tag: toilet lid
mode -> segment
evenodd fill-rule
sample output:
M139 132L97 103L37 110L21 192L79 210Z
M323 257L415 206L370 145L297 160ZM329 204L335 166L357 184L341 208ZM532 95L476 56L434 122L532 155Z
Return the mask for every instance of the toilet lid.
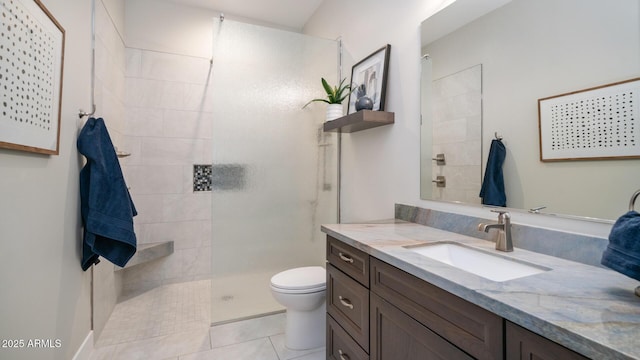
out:
M317 266L312 266L310 267L303 267L286 270L275 275L271 278L271 285L277 288L289 290L307 290L314 291L321 290L326 288L326 271L323 267Z

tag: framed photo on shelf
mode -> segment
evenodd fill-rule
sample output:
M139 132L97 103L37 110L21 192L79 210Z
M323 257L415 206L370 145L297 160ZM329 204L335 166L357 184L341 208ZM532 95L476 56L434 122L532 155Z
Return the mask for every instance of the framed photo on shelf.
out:
M16 150L53 155L58 155L59 151L60 126L65 37L65 31L61 25L39 0L0 0L3 15L0 19L0 26L3 30L0 36L0 58L4 57L3 66L7 67L0 77L0 86L3 90L0 94L0 147Z
M377 50L356 64L352 67L351 82L351 86L356 88L350 95L348 105L348 110L347 114L351 114L357 112L355 104L359 97L365 96L371 99L373 103L373 111L383 111L385 108L385 99L389 58L391 46L388 44Z

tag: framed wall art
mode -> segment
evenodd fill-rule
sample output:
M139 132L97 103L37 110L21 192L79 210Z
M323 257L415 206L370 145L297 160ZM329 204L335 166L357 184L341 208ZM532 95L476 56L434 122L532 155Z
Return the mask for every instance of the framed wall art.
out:
M633 79L573 92L549 97L538 100L540 147L540 161L595 160L631 158L640 158L640 78Z
M351 82L351 86L357 88L350 94L347 114L351 114L356 112L356 101L361 97L365 96L372 100L373 106L372 110L376 111L378 110L383 111L385 107L385 100L390 50L391 46L387 44L356 64L352 67Z
M59 154L59 146L65 31L54 17L39 0L0 0L0 64L0 147L38 153L55 155Z

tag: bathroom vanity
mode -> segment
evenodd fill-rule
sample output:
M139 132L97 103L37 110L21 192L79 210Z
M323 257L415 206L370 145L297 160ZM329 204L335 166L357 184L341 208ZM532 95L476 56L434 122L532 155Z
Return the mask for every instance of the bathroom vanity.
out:
M491 242L425 226L396 220L389 223L324 225L322 229L327 235L327 358L343 360L370 359L564 359L640 359L640 300L632 294L637 283L615 272L516 248L513 253L498 253ZM461 245L509 261L537 266L542 270L535 274L504 281L494 281L440 262L414 251L416 247L443 243Z

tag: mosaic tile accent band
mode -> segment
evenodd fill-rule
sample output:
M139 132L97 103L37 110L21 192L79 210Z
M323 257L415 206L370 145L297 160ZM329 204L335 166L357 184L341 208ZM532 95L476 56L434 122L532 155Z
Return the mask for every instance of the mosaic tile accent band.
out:
M208 191L212 191L212 165L200 165L194 164L193 173L193 192Z

